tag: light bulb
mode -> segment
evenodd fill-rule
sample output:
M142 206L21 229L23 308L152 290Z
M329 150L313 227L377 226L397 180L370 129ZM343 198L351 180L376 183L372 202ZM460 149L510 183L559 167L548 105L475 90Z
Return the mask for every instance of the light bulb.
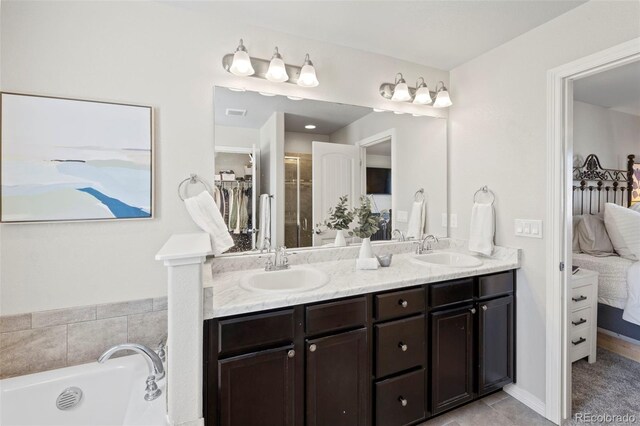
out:
M397 75L401 78L398 79L396 75L396 80L391 100L393 101L402 102L407 101L411 99L411 94L410 94L408 86L400 73Z
M255 72L252 66L250 58L246 49L243 44L243 40L240 38L240 42L235 52L233 58L229 71L235 75L240 76L249 76L254 74Z
M305 58L305 61L300 72L300 75L297 82L298 85L304 87L315 87L319 85L319 82L316 76L315 68L309 58L308 53Z
M384 109L374 108L373 107L373 112L382 112L386 111Z
M431 103L432 99L430 94L429 89L426 85L421 85L423 86L418 87L416 91L413 103L416 104L426 105Z
M436 98L436 99L433 105L434 107L439 108L448 107L452 105L452 104L448 91L444 88L438 92Z
M265 76L266 79L273 82L284 82L289 79L284 62L276 47L267 72Z
M294 101L299 101L304 99L302 97L292 96L287 96L287 98Z

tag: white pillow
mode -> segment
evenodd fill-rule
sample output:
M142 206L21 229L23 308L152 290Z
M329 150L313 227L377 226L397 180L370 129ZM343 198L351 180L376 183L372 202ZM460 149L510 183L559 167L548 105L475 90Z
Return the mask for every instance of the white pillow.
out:
M635 211L640 212L640 202L636 202L636 203L629 207L631 209Z
M606 203L604 217L606 229L615 250L621 257L636 261L640 259L640 212L635 211L612 203Z

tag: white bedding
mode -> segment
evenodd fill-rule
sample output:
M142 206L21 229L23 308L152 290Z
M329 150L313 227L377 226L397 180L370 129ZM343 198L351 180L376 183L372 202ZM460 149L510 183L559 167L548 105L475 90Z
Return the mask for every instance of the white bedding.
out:
M598 302L624 310L623 319L630 322L640 325L640 262L622 258L618 256L597 257L581 253L573 253L573 265L586 269L595 271L599 273L598 290Z

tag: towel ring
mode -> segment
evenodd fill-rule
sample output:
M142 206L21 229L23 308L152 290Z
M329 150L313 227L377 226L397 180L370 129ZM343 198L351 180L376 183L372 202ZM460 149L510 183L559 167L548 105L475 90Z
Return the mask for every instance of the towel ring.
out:
M184 185L190 185L199 183L204 187L207 192L211 193L211 190L208 184L195 174L190 174L190 177L183 180L178 186L178 196L183 202L185 199L182 194Z
M491 204L494 204L495 199L495 195L486 185L478 189L474 194L474 198L473 196L474 203L478 203L478 194L482 193L483 194L490 195L491 197Z
M415 192L414 196L414 200L417 201L425 201L424 188L420 188L419 190Z

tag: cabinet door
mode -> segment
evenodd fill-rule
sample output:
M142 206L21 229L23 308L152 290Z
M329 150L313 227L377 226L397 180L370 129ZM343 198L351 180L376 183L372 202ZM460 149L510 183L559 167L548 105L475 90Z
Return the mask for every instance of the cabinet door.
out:
M235 357L219 361L219 377L220 421L222 426L288 426L294 424L294 359L295 353L292 346L260 352Z
M306 346L307 356L306 361L306 426L364 426L369 424L370 376L370 366L367 333L366 328L327 337L308 340Z
M473 325L475 309L471 305L463 307L451 309L431 314L431 324L432 358L431 365L432 403L432 412L436 414L469 401L473 399L473 363Z
M478 377L478 394L482 395L496 390L513 381L514 361L514 301L512 295L485 302L479 303L478 352L478 364L479 368Z

